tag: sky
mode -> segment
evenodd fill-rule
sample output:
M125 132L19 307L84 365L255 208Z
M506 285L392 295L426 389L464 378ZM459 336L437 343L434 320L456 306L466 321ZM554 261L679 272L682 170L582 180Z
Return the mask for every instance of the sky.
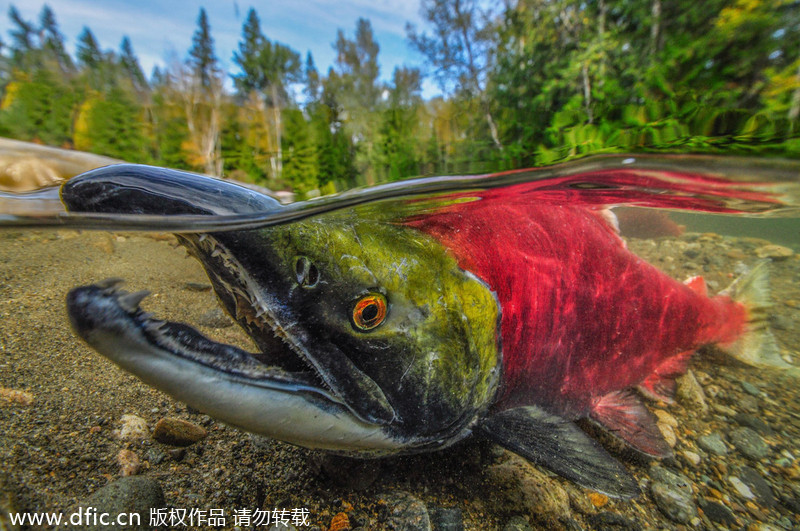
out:
M254 7L259 15L262 32L271 40L283 43L298 51L304 59L307 52L311 52L318 70L323 76L336 58L332 47L339 29L343 29L349 38L353 38L358 17L369 18L380 49L379 58L382 80L389 81L396 65L422 66L423 57L408 46L405 29L406 22L425 28L420 12L418 0L270 0L252 3L245 0L139 0L135 2L116 0L19 0L14 2L0 1L0 39L9 43L11 23L7 15L11 4L15 5L25 20L37 22L45 2L54 12L70 53L74 55L76 41L84 26L89 26L103 49L118 51L123 36L128 35L145 73L149 76L156 65L164 66L175 56L182 60L187 56L201 6L206 8L216 52L224 70L230 73L238 71L232 59L242 33L242 27L250 7ZM439 92L432 81L424 81L423 96L430 97Z

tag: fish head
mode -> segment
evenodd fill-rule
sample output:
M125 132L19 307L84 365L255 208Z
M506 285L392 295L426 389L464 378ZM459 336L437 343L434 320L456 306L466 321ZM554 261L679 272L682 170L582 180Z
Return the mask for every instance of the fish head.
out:
M478 278L460 268L452 255L432 237L396 221L362 215L356 210L346 210L252 230L178 235L179 241L202 263L224 308L251 337L260 352L249 353L206 339L189 326L150 319L112 284L77 288L67 299L73 327L90 345L148 383L221 420L256 433L305 446L349 452L383 453L441 447L468 435L494 399L500 378L499 307L494 293ZM133 203L141 214L169 214L180 199L182 212L191 211L193 188L213 190L216 184L201 176L182 174L180 191L161 185L158 192L135 173L124 183L111 173L94 174L67 184L61 194L70 211L125 212ZM239 209L252 208L252 197L248 196ZM225 208L237 205L228 193ZM102 198L91 190L102 190Z

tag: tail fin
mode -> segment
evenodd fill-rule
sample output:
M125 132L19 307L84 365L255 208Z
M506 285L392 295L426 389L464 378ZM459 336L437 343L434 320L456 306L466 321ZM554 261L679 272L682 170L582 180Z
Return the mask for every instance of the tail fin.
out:
M749 365L763 367L788 368L794 367L781 358L778 345L768 325L769 310L772 305L770 300L768 259L759 262L748 272L739 277L726 289L720 293L726 295L746 308L748 313L748 320L741 336L731 344L723 345L723 349L733 357Z

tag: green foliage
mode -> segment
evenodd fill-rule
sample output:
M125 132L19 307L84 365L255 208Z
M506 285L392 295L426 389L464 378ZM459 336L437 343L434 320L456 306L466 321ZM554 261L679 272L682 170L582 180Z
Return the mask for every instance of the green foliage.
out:
M218 61L214 53L214 43L210 31L210 27L207 15L205 9L201 7L197 22L197 28L192 38L192 46L189 52L189 65L192 69L195 76L200 81L200 86L207 89L211 87L213 82L219 75L219 68Z
M0 132L5 136L30 141L37 141L56 146L67 146L71 144L73 114L78 102L77 95L73 88L62 81L53 73L42 68L29 75L18 72L7 87L0 115Z
M328 72L319 72L310 53L302 60L298 52L263 35L257 11L249 9L236 53L235 94L226 94L206 11L201 9L187 59L156 70L148 81L129 38L123 38L118 52L103 49L88 26L78 35L75 58L70 58L54 12L45 5L36 21L27 21L10 5L10 40L0 56L0 135L82 149L126 159L234 177L275 188L291 188L301 196L418 175L477 173L552 163L596 153L629 152L714 153L800 157L800 11L795 0L672 0L512 0L490 3L473 0L419 0L429 31L407 27L409 42L424 61L424 70L437 81L444 95L424 101L420 94L422 75L418 68L397 68L388 82L380 78L380 48L368 19L359 19L351 35L340 29L334 34L335 64Z
M147 163L146 144L142 129L141 110L120 88L112 88L104 97L87 101L82 110L87 114L78 122L84 124L83 139L86 144L81 147L91 152L137 163Z
M317 155L310 125L306 121L301 110L292 109L284 112L285 127L284 146L284 161L282 177L298 194L302 199L311 191L319 187Z

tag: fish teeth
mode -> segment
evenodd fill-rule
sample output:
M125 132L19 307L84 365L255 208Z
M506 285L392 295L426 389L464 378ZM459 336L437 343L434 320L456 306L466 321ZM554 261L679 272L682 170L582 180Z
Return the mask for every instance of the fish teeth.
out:
M146 290L136 292L127 294L120 296L117 300L120 307L129 312L136 312L141 301L151 293L150 291Z

